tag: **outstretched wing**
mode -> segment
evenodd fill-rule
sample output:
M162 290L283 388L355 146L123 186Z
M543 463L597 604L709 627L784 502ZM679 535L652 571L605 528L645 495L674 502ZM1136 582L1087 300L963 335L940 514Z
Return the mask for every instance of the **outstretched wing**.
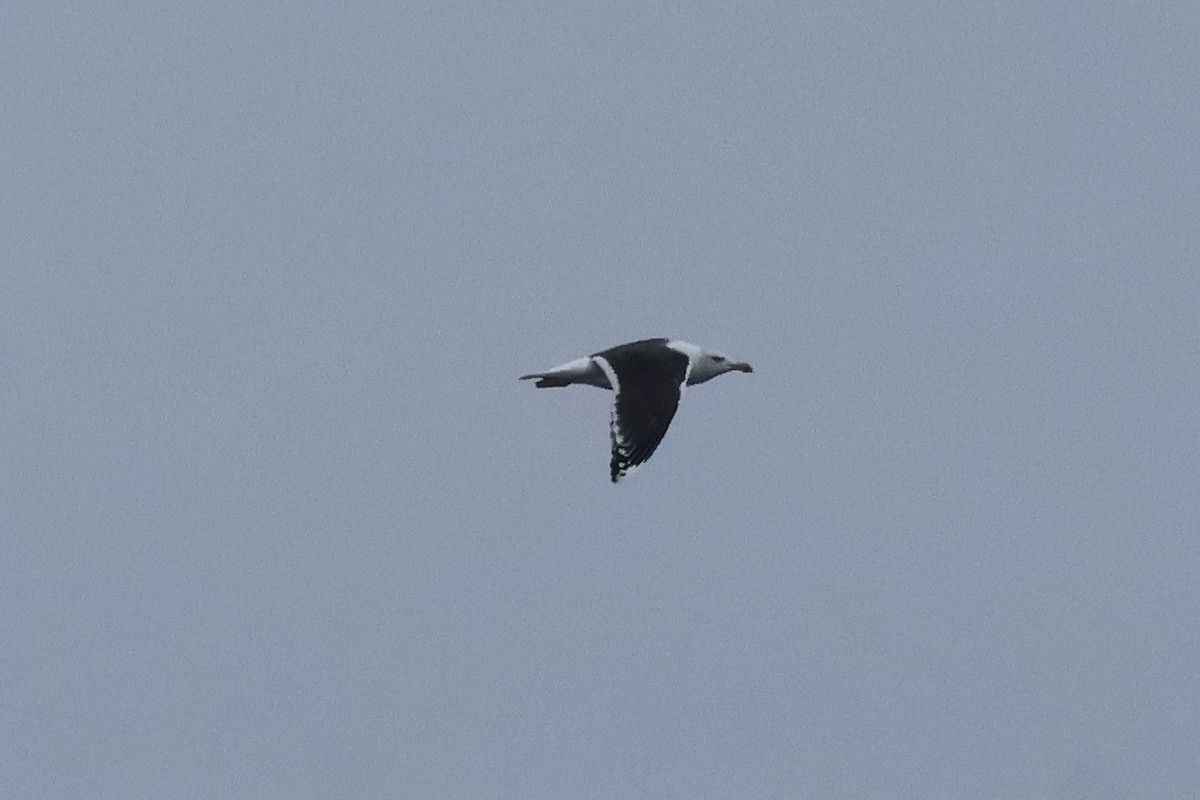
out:
M687 372L688 358L674 353L652 355L621 347L596 356L614 388L615 399L610 421L612 452L610 467L611 481L616 483L628 472L648 460L662 441L677 410Z

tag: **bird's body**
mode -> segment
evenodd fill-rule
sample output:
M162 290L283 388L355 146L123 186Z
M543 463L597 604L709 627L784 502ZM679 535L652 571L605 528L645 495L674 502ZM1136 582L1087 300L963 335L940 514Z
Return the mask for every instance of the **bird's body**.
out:
M620 345L586 357L579 358L544 372L525 375L520 379L537 379L536 386L540 388L562 387L577 383L612 390L615 396L610 423L612 454L610 465L611 480L615 483L631 470L648 460L662 440L677 410L684 386L698 384L729 371L753 372L750 365L678 340L656 338Z

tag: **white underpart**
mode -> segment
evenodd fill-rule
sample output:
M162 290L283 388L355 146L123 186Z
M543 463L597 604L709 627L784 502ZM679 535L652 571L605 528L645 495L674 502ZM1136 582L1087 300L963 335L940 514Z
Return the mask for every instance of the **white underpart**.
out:
M551 369L542 374L546 376L581 378L585 376L591 363L591 357L582 357Z

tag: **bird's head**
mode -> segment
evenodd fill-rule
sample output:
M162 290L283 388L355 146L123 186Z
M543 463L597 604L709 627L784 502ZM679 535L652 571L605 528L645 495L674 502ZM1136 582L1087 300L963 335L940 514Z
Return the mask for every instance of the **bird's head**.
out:
M693 361L688 379L688 384L695 384L702 383L719 375L732 371L738 371L748 373L754 372L751 365L747 362L731 358L720 352L702 351L697 358Z

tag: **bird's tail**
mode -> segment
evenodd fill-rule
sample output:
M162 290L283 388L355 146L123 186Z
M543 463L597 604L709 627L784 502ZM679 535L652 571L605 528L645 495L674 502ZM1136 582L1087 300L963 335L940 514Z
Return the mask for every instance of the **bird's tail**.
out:
M555 375L552 373L536 373L521 376L518 380L534 379L538 379L535 385L538 388L545 388L564 387L574 383L570 375Z

